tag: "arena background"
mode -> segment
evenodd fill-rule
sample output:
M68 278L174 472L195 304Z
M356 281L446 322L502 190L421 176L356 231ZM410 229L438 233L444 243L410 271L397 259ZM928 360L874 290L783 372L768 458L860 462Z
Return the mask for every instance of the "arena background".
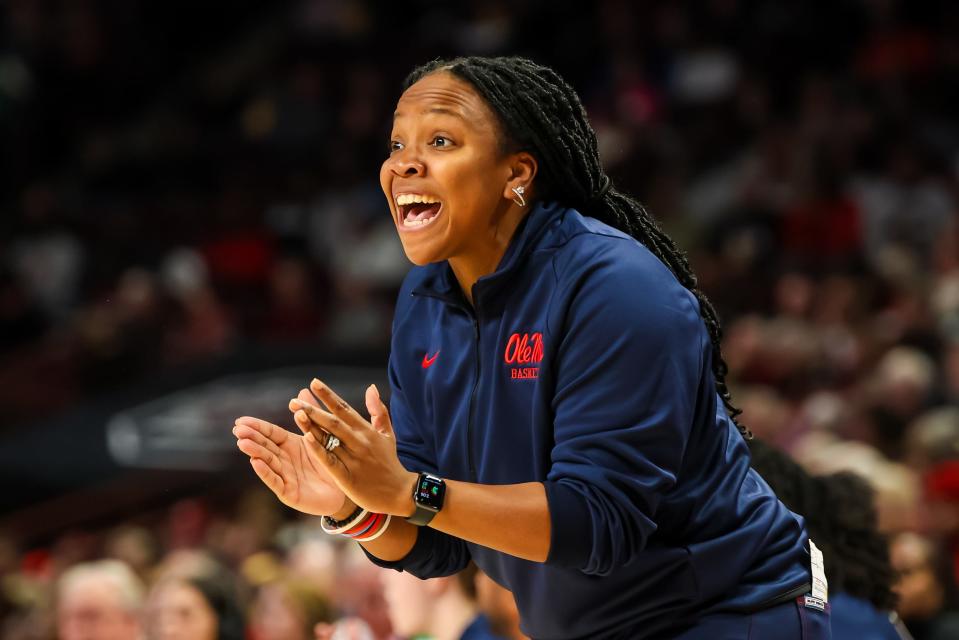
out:
M316 374L357 402L364 384L384 381L393 298L407 267L377 182L392 110L406 72L429 58L462 54L523 54L555 67L579 90L597 131L605 164L617 187L637 194L687 252L725 324L725 353L744 424L818 474L851 467L876 486L881 528L891 535L912 531L933 542L954 571L959 514L959 239L959 5L953 2L730 0L568 3L527 0L469 2L340 0L198 2L8 0L0 9L0 510L3 637L50 637L49 593L60 571L82 560L121 555L146 577L172 550L197 547L216 555L249 584L287 565L304 540L316 542L315 527L263 493L229 432L235 416L252 413L287 424L285 401ZM334 549L325 559L362 582L368 570ZM373 580L368 607L383 607Z

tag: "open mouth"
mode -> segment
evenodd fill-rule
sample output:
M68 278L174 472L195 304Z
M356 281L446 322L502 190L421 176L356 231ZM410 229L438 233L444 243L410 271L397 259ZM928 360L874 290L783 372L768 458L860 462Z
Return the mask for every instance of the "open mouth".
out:
M395 198L401 226L406 229L415 229L427 226L437 218L442 208L442 202L432 196L417 194L400 194Z

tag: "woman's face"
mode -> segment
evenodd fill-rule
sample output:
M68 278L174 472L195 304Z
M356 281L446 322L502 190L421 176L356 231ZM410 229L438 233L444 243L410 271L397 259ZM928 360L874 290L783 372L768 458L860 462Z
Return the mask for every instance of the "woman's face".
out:
M186 582L172 581L159 585L151 596L148 611L147 637L151 640L216 640L218 632L218 622L215 613L199 590Z
M430 632L430 620L434 609L432 601L435 594L431 593L430 584L406 572L384 571L381 575L383 591L387 606L387 611L394 633L405 638Z
M448 72L440 71L426 76L408 88L398 101L390 141L390 154L381 167L380 179L405 251L411 261L419 265L482 252L497 235L497 226L511 205L509 188L517 184L515 155L501 153L498 124L491 109L469 84Z
M894 589L899 599L896 609L900 616L906 619L925 619L933 616L942 608L944 592L930 563L929 543L913 534L902 534L894 539L890 547L890 560L899 577Z
M257 596L253 609L251 625L255 631L254 636L260 640L300 640L306 637L304 632L305 624L304 617L291 596L280 585L267 585L262 588Z

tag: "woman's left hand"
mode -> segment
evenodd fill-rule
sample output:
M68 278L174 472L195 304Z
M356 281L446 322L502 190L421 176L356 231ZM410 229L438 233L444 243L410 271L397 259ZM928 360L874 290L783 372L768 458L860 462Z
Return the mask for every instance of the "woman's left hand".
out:
M412 494L418 475L406 470L398 458L396 444L388 411L374 384L367 388L365 397L366 405L371 417L369 422L320 380L314 379L310 385L310 391L326 406L327 411L296 399L292 399L289 406L299 427L306 433L311 433L321 445L327 442L326 432L336 437L341 443L332 450L316 447L310 449L310 453L325 467L342 491L358 505L371 511L407 517L414 512Z

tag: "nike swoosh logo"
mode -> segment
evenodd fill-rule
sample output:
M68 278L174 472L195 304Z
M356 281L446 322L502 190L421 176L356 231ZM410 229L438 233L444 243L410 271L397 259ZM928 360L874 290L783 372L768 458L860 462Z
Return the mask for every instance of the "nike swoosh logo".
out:
M424 354L422 363L422 367L425 369L429 368L435 361L439 354L439 350L431 357L427 357L427 354Z

